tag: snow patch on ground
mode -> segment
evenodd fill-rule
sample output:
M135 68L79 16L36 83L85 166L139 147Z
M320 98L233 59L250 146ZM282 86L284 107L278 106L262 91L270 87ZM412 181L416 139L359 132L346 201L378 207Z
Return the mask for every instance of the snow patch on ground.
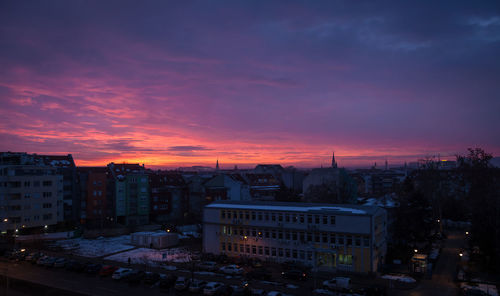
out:
M134 246L130 245L130 235L122 235L124 236L111 237L103 238L105 237L100 237L96 239L86 239L80 238L57 241L56 244L64 249L64 250L69 251L73 254L86 257L99 257L108 255L114 253L129 250L134 248Z
M105 259L110 260L121 262L128 262L129 257L132 264L142 264L155 265L159 266L163 263L169 262L180 263L191 262L191 254L187 250L180 248L162 249L160 250L144 248L140 248L130 251L124 252L106 257Z
M385 279L398 281L408 283L415 283L416 281L416 280L408 276L402 275L383 275L381 278Z

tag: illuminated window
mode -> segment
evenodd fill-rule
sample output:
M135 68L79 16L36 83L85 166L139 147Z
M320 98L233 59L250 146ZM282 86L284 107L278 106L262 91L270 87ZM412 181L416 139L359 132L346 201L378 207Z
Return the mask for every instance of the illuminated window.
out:
M352 255L349 255L339 254L338 257L339 264L348 265L352 265L353 263L353 259Z

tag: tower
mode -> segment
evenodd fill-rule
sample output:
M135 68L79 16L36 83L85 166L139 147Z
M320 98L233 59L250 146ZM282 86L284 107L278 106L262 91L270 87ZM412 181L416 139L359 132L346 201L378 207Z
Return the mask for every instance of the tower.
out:
M334 152L332 152L332 165L331 163L332 168L337 168L337 164L335 160Z
M219 166L218 157L216 161L216 166L215 170L218 171L219 171Z

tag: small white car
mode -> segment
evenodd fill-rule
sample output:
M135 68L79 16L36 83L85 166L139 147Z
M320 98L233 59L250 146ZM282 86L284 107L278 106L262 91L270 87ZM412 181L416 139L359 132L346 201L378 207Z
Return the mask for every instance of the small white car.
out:
M329 280L327 280L323 282L323 286L331 290L347 290L351 289L351 282L350 278L346 277L336 277Z
M188 288L190 284L190 280L184 277L178 277L175 283L174 288L179 291L180 291L184 290Z
M112 278L112 279L117 280L119 280L123 278L132 273L132 270L127 268L119 268L113 273Z
M206 295L210 296L215 294L218 288L219 289L222 285L222 283L216 282L210 282L204 287L203 292L203 294Z
M238 266L236 265L229 265L222 267L218 270L221 272L227 274L236 275L243 274L244 270Z
M217 263L212 261L203 261L205 262L201 262L197 265L198 269L208 271L215 271L217 268Z

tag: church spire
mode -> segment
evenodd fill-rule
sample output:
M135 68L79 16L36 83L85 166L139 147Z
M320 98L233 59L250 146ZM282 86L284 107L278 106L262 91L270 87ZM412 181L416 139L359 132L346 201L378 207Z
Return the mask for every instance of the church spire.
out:
M217 157L216 164L216 171L219 171L219 164L218 159Z
M337 168L337 164L335 160L334 152L332 152L332 165L331 163L332 168Z

